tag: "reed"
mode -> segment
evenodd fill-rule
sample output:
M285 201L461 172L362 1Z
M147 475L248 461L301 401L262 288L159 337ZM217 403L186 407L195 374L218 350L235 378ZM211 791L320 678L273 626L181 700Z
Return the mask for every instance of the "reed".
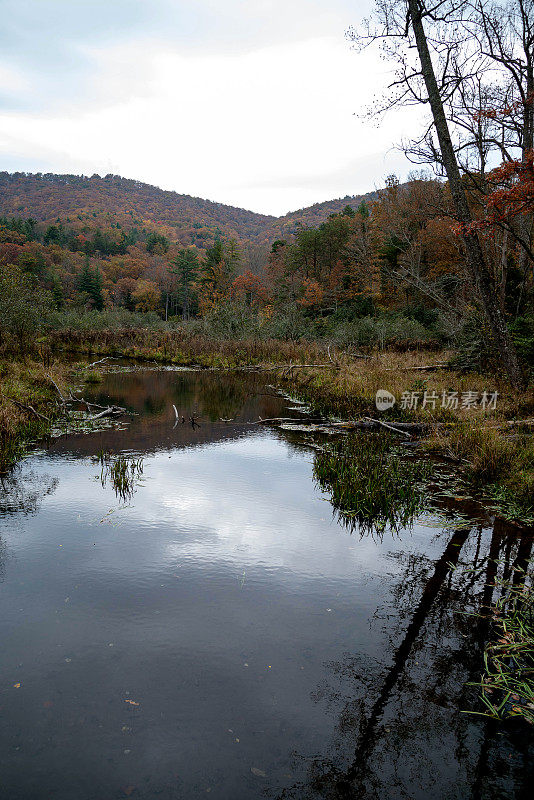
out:
M395 531L411 526L415 518L425 507L425 481L430 477L432 470L428 463L405 459L394 445L394 439L387 433L357 433L346 438L326 445L316 453L314 463L314 478L321 489L330 495L330 501L337 512L341 521L352 529L358 527L361 532L382 533L388 525Z
M95 459L101 466L101 471L100 480L104 488L109 482L117 495L123 503L132 498L143 475L144 463L142 458L135 456L119 455L115 456L110 451L101 451Z
M317 363L327 359L327 347L318 343L287 341L271 339L222 339L196 334L180 329L173 331L132 330L62 330L50 332L48 341L53 351L108 356L122 356L137 359L152 360L160 363L188 366L194 365L223 369L264 364Z
M485 649L484 656L484 672L479 683L471 684L480 688L480 698L485 708L485 712L475 712L494 719L502 720L513 717L520 717L530 724L534 724L534 593L523 585L506 584L500 583L503 594L492 609L492 636Z

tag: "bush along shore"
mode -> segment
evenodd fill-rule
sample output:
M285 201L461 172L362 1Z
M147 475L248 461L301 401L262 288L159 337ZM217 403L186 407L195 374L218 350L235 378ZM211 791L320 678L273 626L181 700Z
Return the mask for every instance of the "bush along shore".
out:
M93 432L126 413L126 409L113 406L102 406L87 401L79 391L74 396L71 389L74 384L78 386L100 379L97 364L93 369L84 364L68 364L60 360L51 360L49 350L44 350L40 361L30 358L21 361L10 359L0 359L0 477L11 469L27 452L30 446L51 436L57 436L72 432Z

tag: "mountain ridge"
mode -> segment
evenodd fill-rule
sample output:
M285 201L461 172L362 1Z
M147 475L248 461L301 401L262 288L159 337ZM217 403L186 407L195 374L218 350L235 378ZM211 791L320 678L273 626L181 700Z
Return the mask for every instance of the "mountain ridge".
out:
M333 199L313 204L277 217L157 187L137 180L110 174L103 177L68 174L12 172L0 172L0 215L33 218L38 222L52 224L58 222L69 223L79 227L110 224L128 228L138 225L163 229L169 239L185 246L193 244L202 248L202 243L209 238L222 235L258 245L267 245L275 239L291 235L299 224L314 227L333 213L338 213L348 204L355 205L365 198L372 199L376 192Z

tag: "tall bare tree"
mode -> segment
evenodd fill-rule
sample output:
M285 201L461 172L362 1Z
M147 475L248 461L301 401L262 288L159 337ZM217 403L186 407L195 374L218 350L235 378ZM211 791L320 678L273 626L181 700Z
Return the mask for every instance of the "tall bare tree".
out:
M475 37L493 75L498 77L493 82L502 91L502 98L496 98L494 107L500 124L501 136L493 142L499 149L503 162L516 157L519 150L521 160L525 163L529 154L534 150L534 0L473 0L466 19L466 27ZM532 242L534 217L526 212L520 216L516 225L511 225L509 231L520 247L519 264L523 277L521 294L532 275L534 265Z
M402 104L427 104L431 112L431 123L414 149L419 149L423 141L434 151L434 157L443 168L449 183L456 218L459 222L464 246L467 271L478 293L482 307L504 371L512 384L522 386L523 376L501 307L499 295L492 272L485 256L474 221L461 171L457 145L454 141L449 122L451 104L463 82L475 75L480 66L477 49L464 25L470 8L464 0L376 0L374 19L367 23L365 32L349 31L349 36L359 46L380 41L387 56L395 60L397 67L395 79L391 85L392 93L386 106ZM418 54L414 60L412 53Z

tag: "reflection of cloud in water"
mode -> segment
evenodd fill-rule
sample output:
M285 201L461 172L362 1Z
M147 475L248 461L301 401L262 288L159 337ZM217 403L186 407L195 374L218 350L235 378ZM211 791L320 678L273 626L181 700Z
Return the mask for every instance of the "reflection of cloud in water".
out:
M378 558L385 558L384 549L371 539L352 536L334 520L330 503L313 487L311 453L309 460L295 459L289 446L276 437L262 436L228 442L192 453L181 451L173 453L172 460L156 456L146 471L147 481L139 496L136 511L144 525L173 529L172 540L166 544L169 559L184 558L201 561L221 560L234 562L238 565L270 566L301 575L353 579L355 569L367 571L373 568ZM411 539L430 538L436 531L417 526L403 541L404 550ZM325 537L325 528L338 529L339 538ZM392 537L391 548L397 547Z

